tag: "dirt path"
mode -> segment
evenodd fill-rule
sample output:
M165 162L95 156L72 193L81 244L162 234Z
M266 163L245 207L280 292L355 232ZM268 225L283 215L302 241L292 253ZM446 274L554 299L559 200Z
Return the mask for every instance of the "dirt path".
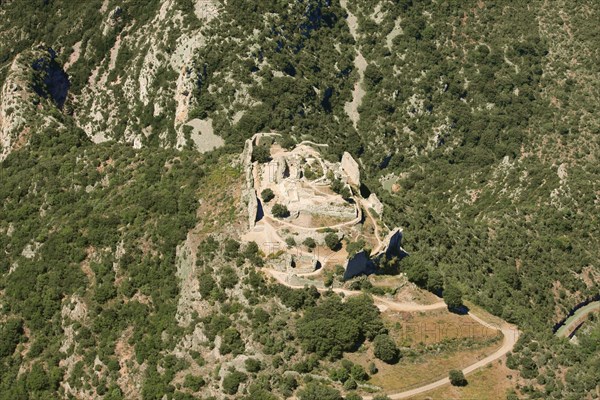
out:
M503 342L500 348L490 355L462 369L463 373L466 375L475 371L499 359L513 349L519 337L519 331L515 326L505 323L500 327L490 324L471 312L467 315L475 321L487 328L496 330L499 328L503 335ZM396 311L412 312L427 311L445 308L446 304L442 302L427 305L399 302L387 299L377 296L373 296L374 301L380 310L385 310L390 309ZM449 378L444 378L411 390L388 394L388 397L394 400L408 398L440 387L450 383ZM291 284L289 281L289 275L285 273L265 268L263 270L274 278L280 283L291 288L300 289L305 286ZM359 295L363 292L337 288L333 289L317 288L321 292L325 292L329 290L349 296ZM374 396L364 396L364 400L372 400Z
M379 227L379 226L369 210L369 205L367 204L365 199L361 199L360 202L361 203L366 214L371 221L374 227L374 234L376 238L377 242L377 246L371 251L371 254L375 254L379 253L384 245L383 241L382 243Z

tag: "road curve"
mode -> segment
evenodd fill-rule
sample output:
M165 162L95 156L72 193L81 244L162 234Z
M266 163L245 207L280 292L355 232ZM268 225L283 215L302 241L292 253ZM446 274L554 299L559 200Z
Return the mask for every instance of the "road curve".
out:
M600 310L600 301L596 301L588 304L584 306L579 309L570 317L566 320L563 325L559 328L555 334L559 337L565 337L570 336L573 332L575 327L582 323L589 313L594 312Z
M467 375L501 358L514 348L519 336L519 332L516 326L505 323L499 327L485 321L469 311L468 316L475 321L489 329L500 329L503 335L503 341L502 346L490 355L462 369L463 373ZM398 302L377 296L373 296L374 301L379 308L408 312L428 311L445 308L446 304L442 302L426 305ZM400 392L386 394L392 400L404 399L436 389L450 383L449 378L447 377L413 389ZM283 272L273 270L268 268L262 269L280 283L291 288L298 289L304 288L304 285L296 285L289 283L286 278L290 276ZM359 295L364 292L337 288L330 289L322 288L317 288L321 293L329 290L349 296ZM364 396L363 400L372 400L374 396Z

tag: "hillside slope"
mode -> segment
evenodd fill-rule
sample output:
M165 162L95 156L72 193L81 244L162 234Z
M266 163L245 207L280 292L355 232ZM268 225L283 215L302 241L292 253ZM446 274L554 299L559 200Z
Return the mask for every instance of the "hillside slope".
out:
M346 150L360 162L363 194L376 193L384 204L384 223L404 228L404 246L409 254L398 269L423 288L433 288L435 280L459 287L468 299L526 332L507 362L521 373L519 396L557 398L592 396L600 384L594 372L600 359L584 339L579 347L551 335L554 325L566 317L574 306L600 293L600 202L599 33L600 6L596 1L568 2L563 0L523 2L470 0L458 3L434 1L341 1L253 2L242 0L93 0L77 2L63 0L7 1L0 3L0 243L6 255L0 262L0 322L19 331L19 347L7 345L5 392L15 396L38 386L23 374L43 368L54 391L92 398L101 386L152 399L142 383L170 386L161 376L166 356L176 354L175 339L159 343L160 326L179 324L172 335L183 339L185 329L205 316L183 308L194 302L196 280L186 289L175 284L184 246L193 254L208 235L239 240L237 225L243 218L236 191L241 172L235 161L246 139L258 132L280 132L286 146L306 140L329 144L322 155L337 162ZM252 254L238 257L250 270L234 274L243 282L211 294L219 302L225 292L235 308L249 306L243 290L253 290ZM216 254L216 265L196 270L206 277L234 263L223 251L202 249ZM137 313L160 321L131 330ZM104 325L115 311L121 320L117 334ZM273 312L273 292L264 292L260 304ZM130 357L134 350L138 359L129 365L113 364L117 358ZM128 245L136 249L126 263L118 250ZM120 382L104 368L119 370L131 382ZM69 361L50 356L59 349L70 356ZM214 201L205 215L199 199ZM220 174L231 179L227 188L218 184ZM209 384L205 395L224 395ZM125 275L119 263L136 264ZM236 327L245 339L253 328ZM146 271L154 271L157 281L147 281ZM58 379L63 367L72 381ZM96 379L89 388L75 382ZM30 287L40 294L27 299ZM203 368L198 361L187 368Z

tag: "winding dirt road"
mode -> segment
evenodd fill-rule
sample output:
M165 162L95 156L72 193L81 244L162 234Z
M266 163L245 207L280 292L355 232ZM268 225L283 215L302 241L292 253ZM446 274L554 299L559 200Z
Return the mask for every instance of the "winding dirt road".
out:
M519 336L519 331L515 326L505 323L499 327L485 321L471 312L467 315L475 321L487 328L495 330L500 329L503 335L503 341L502 346L490 355L462 369L463 373L467 375L501 358L514 348ZM409 312L428 311L446 308L446 304L442 302L426 305L411 303L398 302L377 296L373 296L374 302L380 310L389 310ZM387 394L392 400L404 399L433 390L450 383L448 377L405 391ZM291 288L298 289L304 288L304 285L296 285L289 282L289 274L273 270L265 267L263 271L267 273L280 283ZM347 296L353 296L362 294L364 292L337 288L332 289L320 288L316 288L321 292L332 290L337 293L342 293ZM364 400L372 400L374 396L364 396Z

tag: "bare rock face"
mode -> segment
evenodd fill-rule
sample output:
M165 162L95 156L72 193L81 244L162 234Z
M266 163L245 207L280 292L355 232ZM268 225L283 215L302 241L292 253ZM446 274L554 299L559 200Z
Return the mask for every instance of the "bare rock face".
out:
M30 94L25 88L27 85L25 78L21 76L25 68L20 62L19 58L12 63L7 77L0 91L0 161L6 158L10 152L19 146L19 142L23 142L25 138L21 136L25 129L26 120L25 117L28 111L24 105L27 104Z
M251 188L248 198L248 204L249 228L251 229L255 227L258 211L258 201L255 190Z
M358 164L348 152L344 152L342 157L341 164L342 170L347 174L349 183L354 184L352 185L360 186L360 172Z
M289 176L289 168L286 161L284 157L279 157L277 160L277 169L275 182L278 183L282 182L283 180Z
M247 205L249 228L250 229L254 228L256 223L259 207L256 191L254 187L254 179L252 161L252 157L254 138L247 140L241 158L242 166L245 171L246 187L242 192L242 202L246 203Z
M62 107L67 93L63 91L65 75L63 70L54 61L55 54L48 51L45 46L40 45L35 49L23 52L16 57L10 66L5 80L0 89L0 161L4 160L11 152L27 145L32 132L39 131L45 126L51 125L63 127L63 123L53 116L52 112L57 106ZM42 85L32 85L32 74L43 80ZM60 75L58 80L54 74ZM35 115L40 118L30 118Z
M379 216L381 216L383 212L383 205L376 195L375 193L371 193L367 200L369 206L375 210Z
M251 171L251 167L250 169L251 164L253 148L253 139L247 139L245 143L244 149L241 156L241 162L248 177L248 171L252 172Z

